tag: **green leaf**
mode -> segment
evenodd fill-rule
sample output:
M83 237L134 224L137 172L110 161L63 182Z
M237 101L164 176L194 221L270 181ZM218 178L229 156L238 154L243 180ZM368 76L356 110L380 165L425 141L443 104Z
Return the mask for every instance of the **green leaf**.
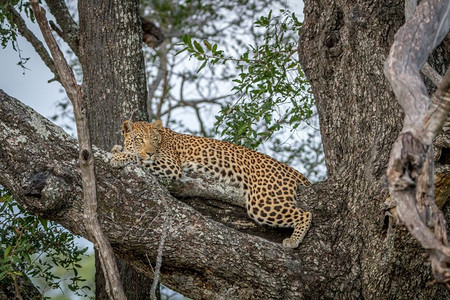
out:
M0 272L0 280L2 280L9 272L9 270L5 270L5 271Z
M4 258L7 258L9 254L12 249L12 247L10 244L4 251Z
M188 47L184 47L184 48L175 53L175 56L179 55L179 54L188 50Z
M211 51L212 47L210 43L206 40L203 41L203 42L207 49Z
M48 228L48 221L42 218L39 218L39 221L42 226L43 226L44 230L47 230Z
M201 65L197 71L198 74L206 65L207 61L208 60L205 60L202 65Z
M201 53L202 53L203 55L204 51L201 45L196 41L194 41L194 45L196 50Z
M191 36L184 34L182 38L184 43L185 44L189 47L187 48L193 49L193 48L191 40Z

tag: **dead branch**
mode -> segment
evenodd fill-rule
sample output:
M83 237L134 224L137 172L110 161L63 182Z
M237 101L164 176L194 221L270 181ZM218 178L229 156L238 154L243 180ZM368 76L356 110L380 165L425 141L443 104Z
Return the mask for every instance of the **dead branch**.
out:
M159 285L158 285L160 277L160 272L162 264L162 257L164 248L164 244L167 237L167 234L171 227L172 223L171 217L170 208L167 204L167 201L161 196L161 201L163 204L165 212L165 218L159 243L158 248L155 267L154 270L154 275L152 284L151 289L151 300L157 300L156 294L156 290Z
M431 66L427 61L423 66L421 70L421 71L427 78L431 80L436 87L440 85L439 84L442 80L442 76L439 75ZM405 20L409 20L412 16L414 12L417 5L417 0L406 0L405 3Z
M84 206L84 217L86 225L86 229L99 253L99 255L106 281L106 289L108 294L111 299L126 299L120 279L118 270L111 245L106 237L103 233L97 217L97 190L94 166L94 159L89 131L85 105L85 101L81 87L77 83L72 71L55 41L47 22L45 10L39 5L37 0L32 0L31 5L37 21L46 42L54 59L56 68L62 84L73 106L75 116L79 146L79 159L82 179Z
M424 75L432 81L435 86L439 86L439 84L442 80L442 76L439 75L431 66L428 62L422 67L421 71Z
M397 33L388 58L385 65L385 74L390 81L395 94L405 113L405 119L403 128L392 148L389 164L387 171L391 196L396 200L398 213L400 218L409 230L428 252L435 278L438 282L447 284L450 280L450 270L447 265L450 260L450 249L447 245L447 239L443 215L434 202L433 183L433 174L434 170L432 150L432 140L441 129L450 109L450 99L449 94L450 76L448 71L438 88L436 96L438 100L431 102L419 73L430 53L446 36L450 28L450 1L431 0L422 2L414 13L400 29ZM434 233L429 229L434 227Z

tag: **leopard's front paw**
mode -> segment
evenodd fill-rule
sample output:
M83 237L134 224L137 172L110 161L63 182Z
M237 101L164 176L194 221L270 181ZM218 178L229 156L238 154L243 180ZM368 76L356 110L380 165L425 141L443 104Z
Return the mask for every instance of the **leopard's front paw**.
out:
M114 145L111 150L110 153L114 154L122 152L123 148L121 145Z
M283 246L287 248L293 249L298 247L300 243L300 241L298 241L293 238L287 238L283 240Z
M113 167L117 168L122 167L128 164L128 161L123 159L124 158L118 157L116 154L110 161L110 165Z

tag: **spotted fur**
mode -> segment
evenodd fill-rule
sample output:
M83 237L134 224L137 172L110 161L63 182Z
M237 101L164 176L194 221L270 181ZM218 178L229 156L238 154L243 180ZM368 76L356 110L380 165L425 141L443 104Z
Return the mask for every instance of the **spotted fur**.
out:
M284 246L290 248L296 248L301 242L310 226L312 216L310 212L303 211L295 205L297 188L299 184L306 186L310 185L309 181L298 171L264 154L233 144L213 139L178 133L162 126L161 120L153 123L125 121L122 126L124 137L124 150L113 148L114 156L110 163L116 167L122 166L128 163L139 161L155 175L167 180L178 180L183 169L199 171L212 174L217 180L235 184L241 188L245 196L248 215L258 223L274 226L294 228L293 234L282 242Z

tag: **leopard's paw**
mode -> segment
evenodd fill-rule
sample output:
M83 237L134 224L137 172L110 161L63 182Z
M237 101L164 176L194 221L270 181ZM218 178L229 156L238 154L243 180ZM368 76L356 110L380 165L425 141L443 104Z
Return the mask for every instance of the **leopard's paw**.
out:
M110 161L110 165L115 168L119 168L124 166L128 164L128 161L123 159L123 158L116 156L114 156Z
M121 145L114 145L111 150L110 153L114 154L122 152L123 148Z
M293 249L298 247L300 243L300 241L296 240L293 238L287 238L283 240L283 246L287 248Z

